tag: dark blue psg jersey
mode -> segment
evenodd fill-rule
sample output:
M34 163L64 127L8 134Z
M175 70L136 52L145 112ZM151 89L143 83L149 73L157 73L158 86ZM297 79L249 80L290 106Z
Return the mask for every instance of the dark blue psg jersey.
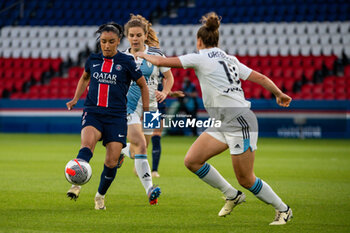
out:
M91 54L87 60L85 66L85 71L91 75L88 94L84 104L87 111L105 114L111 114L121 116L126 116L127 102L127 94L131 81L137 81L142 75L141 70L137 67L133 57L119 51L114 57L104 57L102 53L96 54Z

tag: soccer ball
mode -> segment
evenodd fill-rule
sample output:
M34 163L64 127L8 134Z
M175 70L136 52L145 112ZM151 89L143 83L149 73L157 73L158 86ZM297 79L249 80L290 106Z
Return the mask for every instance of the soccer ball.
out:
M90 164L84 160L80 159L75 159L68 162L65 168L65 176L68 182L69 182L76 185L82 185L88 182L90 179L92 175L92 170Z

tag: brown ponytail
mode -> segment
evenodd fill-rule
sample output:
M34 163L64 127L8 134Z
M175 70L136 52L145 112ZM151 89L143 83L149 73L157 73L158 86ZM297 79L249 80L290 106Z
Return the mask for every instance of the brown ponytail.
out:
M221 18L215 12L211 12L209 13L208 13L204 16L202 16L201 23L203 24L197 33L197 38L201 38L203 42L206 47L216 47L218 46L219 38L219 30Z
M150 46L159 48L159 40L156 34L157 34L151 26L153 25L147 20L147 19L140 15L137 15L131 14L130 20L126 23L124 27L125 29L125 34L127 37L129 29L132 27L141 27L144 31L147 37L145 44L149 45Z

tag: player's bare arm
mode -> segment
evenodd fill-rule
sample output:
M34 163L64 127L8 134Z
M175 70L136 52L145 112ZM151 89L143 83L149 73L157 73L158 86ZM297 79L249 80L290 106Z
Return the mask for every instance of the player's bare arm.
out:
M84 71L77 85L77 86L74 97L71 101L67 102L66 105L68 109L68 110L72 110L72 109L76 104L79 99L86 89L89 84L90 78L90 74Z
M142 100L143 106L143 111L149 111L149 92L147 84L144 76L143 76L136 81L136 82L139 87L140 87Z
M252 72L248 78L247 80L254 82L262 86L269 91L275 95L277 104L283 107L289 107L289 105L292 100L292 98L282 92L269 78L264 75L259 73L255 71L252 71Z
M171 91L169 94L170 97L184 97L185 95L183 91Z
M176 68L183 68L181 62L178 57L171 57L169 58L158 56L146 54L142 52L137 52L136 55L136 57L140 57L150 62L154 65L158 66Z
M172 85L173 87L174 79L174 78L172 74L171 70L168 71L163 73L164 77L163 82L163 90L161 91L156 91L156 97L157 101L161 103L162 102L164 101L171 91Z
M168 58L152 55L146 54L142 52L138 52L137 54L136 52L136 56L145 59L150 62L154 65L158 66L162 66L174 68L183 68L181 62L178 57L174 57ZM169 95L172 97L183 97L185 93L181 92L169 92Z

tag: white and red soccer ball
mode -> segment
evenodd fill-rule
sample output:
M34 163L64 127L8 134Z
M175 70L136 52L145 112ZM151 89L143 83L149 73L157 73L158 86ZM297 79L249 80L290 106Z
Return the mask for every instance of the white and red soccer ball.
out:
M73 159L68 162L65 168L65 176L68 182L69 182L76 185L82 185L88 182L90 179L92 175L92 170L90 164L84 160L80 159Z

